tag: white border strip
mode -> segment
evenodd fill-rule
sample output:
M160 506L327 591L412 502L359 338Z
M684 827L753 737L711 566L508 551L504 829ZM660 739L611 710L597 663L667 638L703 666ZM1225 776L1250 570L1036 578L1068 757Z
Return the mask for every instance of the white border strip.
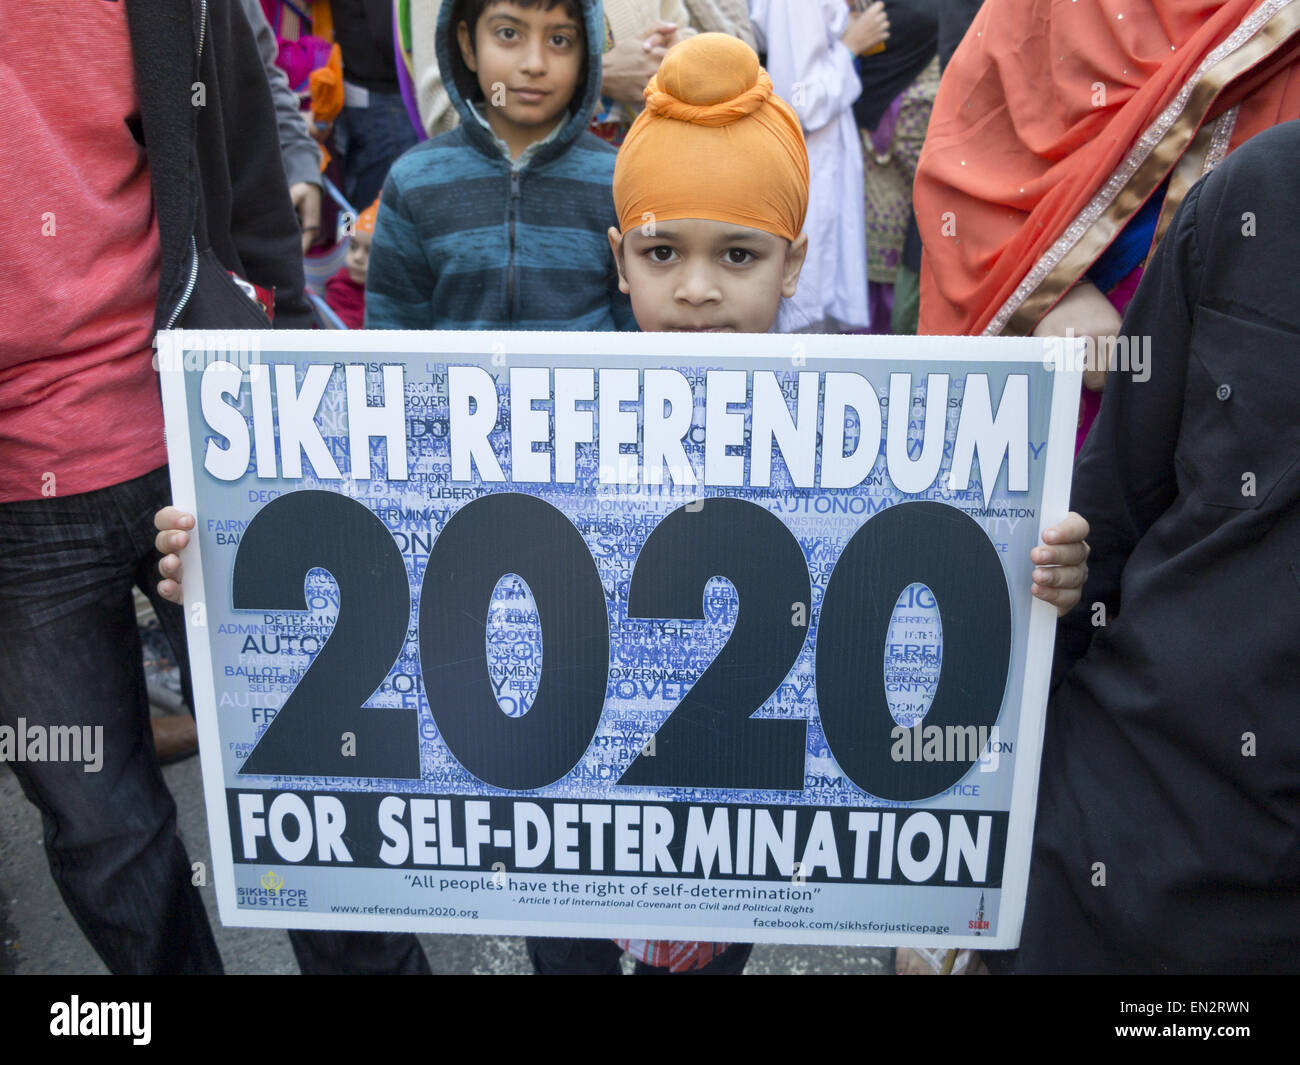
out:
M1019 946L1029 872L1057 619L1056 607L1035 598L1032 603L1020 721L1017 771L1013 778L996 947L1003 949ZM1063 368L1058 361L1054 372L1047 455L1039 514L1038 539L1041 543L1043 531L1068 515L1085 346L1084 338L1075 338L1065 347L1059 338L1043 338L1044 350L1057 349L1069 360Z
M213 831L215 825L228 826L229 820L221 773L222 757L212 659L207 624L196 625L193 605L206 603L199 530L197 522L188 547L180 553L185 593L185 621L199 741L210 849L209 856L222 924L238 924L230 831ZM173 506L193 514L197 513L197 498L183 363L184 331L159 332L157 345Z

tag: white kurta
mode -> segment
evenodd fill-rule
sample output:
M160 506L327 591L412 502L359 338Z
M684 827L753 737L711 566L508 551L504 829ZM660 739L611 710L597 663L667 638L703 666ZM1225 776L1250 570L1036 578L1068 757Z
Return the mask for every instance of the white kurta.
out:
M793 107L802 122L809 155L811 183L809 207L804 229L809 239L809 252L794 299L783 301L777 322L778 330L844 331L864 328L869 324L862 144L851 106L862 90L851 51L839 40L851 16L845 0L750 0L751 19L767 51L767 67L777 94Z

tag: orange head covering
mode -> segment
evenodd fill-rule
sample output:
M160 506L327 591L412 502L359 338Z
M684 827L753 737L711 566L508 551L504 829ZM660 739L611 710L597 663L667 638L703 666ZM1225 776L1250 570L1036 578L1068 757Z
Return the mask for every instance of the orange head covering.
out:
M359 214L353 228L353 233L373 234L377 218L380 197L378 195L370 206Z
M646 106L630 128L616 162L613 193L621 230L676 219L717 220L769 232L793 241L802 231L809 195L809 163L798 116L775 92L753 49L739 39L715 32L687 38L668 52L644 91Z
M1230 150L1270 125L1300 116L1300 35L1280 28L1297 6L1260 4L1257 0L1132 0L1124 5L1026 0L1000 0L984 4L942 77L913 186L915 214L925 251L920 267L920 333L942 335L980 334L1027 335L1072 284L1086 272L1170 172L1196 132L1237 104L1241 111L1228 125ZM1174 181L1164 203L1182 195ZM1230 41L1251 24L1261 28Z

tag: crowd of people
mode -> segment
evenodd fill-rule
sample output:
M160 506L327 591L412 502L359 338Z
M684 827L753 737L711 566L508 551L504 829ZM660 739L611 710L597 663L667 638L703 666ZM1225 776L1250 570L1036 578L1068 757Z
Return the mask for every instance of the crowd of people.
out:
M13 265L0 293L0 720L104 725L106 773L53 762L12 766L43 817L52 875L81 929L113 972L217 972L222 968L159 771L130 594L140 587L184 661L180 559L196 519L171 508L152 338L160 328L312 328L314 296L347 328L806 331L1086 337L1093 352L1081 401L1072 510L1025 561L1032 592L1061 612L1022 948L979 958L899 951L899 971L1293 971L1300 942L1300 505L1300 287L1284 262L1300 223L1293 179L1300 141L1300 0L433 0L101 0L65 26L21 5L0 11L0 74L21 134L0 168ZM616 972L625 949L643 972L741 972L747 944L534 939L528 945L537 972ZM303 972L428 972L414 935L292 931ZM330 255L341 211L347 259L318 293L306 286L303 264ZM1150 345L1149 373L1128 374L1106 362L1120 339ZM92 76L98 92L68 95L69 79ZM517 236L547 230L522 257Z

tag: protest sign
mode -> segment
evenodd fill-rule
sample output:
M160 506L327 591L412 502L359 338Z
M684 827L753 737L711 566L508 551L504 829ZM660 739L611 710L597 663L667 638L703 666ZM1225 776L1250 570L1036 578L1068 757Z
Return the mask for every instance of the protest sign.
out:
M175 504L198 515L197 534L182 561L216 889L224 922L247 925L815 943L1013 946L1020 932L1055 611L1030 597L1030 548L1066 511L1080 377L1062 346L1031 340L817 336L403 332L160 333L160 361Z

